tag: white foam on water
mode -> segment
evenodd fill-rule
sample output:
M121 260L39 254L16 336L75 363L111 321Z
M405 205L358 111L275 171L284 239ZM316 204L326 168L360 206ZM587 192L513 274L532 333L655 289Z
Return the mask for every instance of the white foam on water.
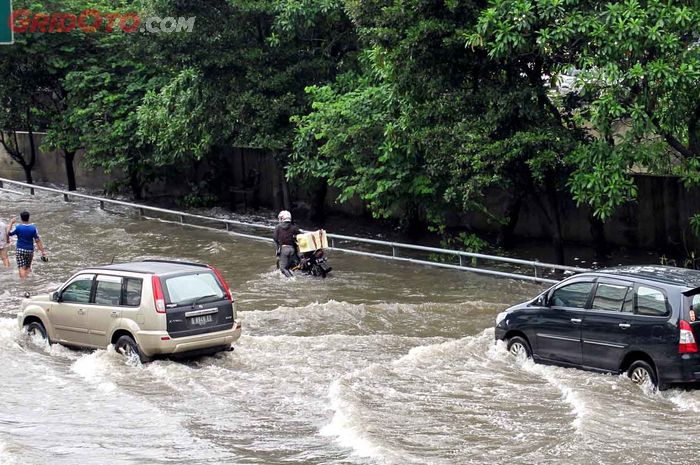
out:
M376 444L366 437L366 429L367 423L361 413L356 410L352 403L344 400L342 393L342 379L333 382L329 389L328 396L331 408L334 412L331 422L322 427L319 433L323 436L334 437L339 445L352 450L354 454L360 457L366 457L378 459L386 458L389 450Z
M387 363L377 362L351 372L332 382L328 390L330 409L333 413L331 420L319 430L319 435L329 437L333 437L340 446L351 450L353 455L364 458L370 458L383 463L394 463L407 462L426 463L422 461L418 461L403 451L396 450L371 439L379 433L368 417L368 413L351 400L352 395L347 390L346 384L356 378L374 379L380 375L380 371L387 365L399 368L403 365L413 367L428 362L434 362L437 354L453 350L461 344L464 340L452 340L412 348L404 355ZM383 387L383 394L387 398L396 392L393 387L388 385ZM478 345L484 337L469 338L469 345Z
M516 359L516 365L528 373L533 374L541 378L561 392L561 397L571 408L571 412L574 417L571 423L577 432L580 432L585 418L591 411L587 403L582 396L575 388L567 384L566 377L562 376L564 368L540 364L536 363L531 359L521 356ZM505 361L508 363L512 363L513 358L508 352L504 341L498 341L489 347L487 355L494 360ZM493 334L492 328L489 332Z
M110 393L115 391L117 387L110 379L111 373L116 367L114 362L117 355L114 351L98 350L91 353L80 356L71 366L71 371L79 375L86 381L91 384L104 393Z
M5 345L16 345L16 339L20 332L16 319L4 318L0 318L0 344Z
M296 327L326 322L333 326L334 332L341 329L350 321L355 328L366 314L366 306L362 304L353 304L340 301L330 300L323 303L317 301L301 306L281 306L271 310L261 310L241 311L240 314L248 324L260 326L267 325L272 321L289 323ZM277 332L281 331L278 326L272 328Z
M287 284L292 283L296 281L296 276L294 275L291 277L287 277L277 269L275 269L270 271L261 273L257 276L261 279L268 281L274 281L280 284Z
M659 394L676 406L679 410L689 412L700 413L700 391L684 391L675 389L668 391Z
M20 448L9 443L0 436L0 465L26 465L26 461L22 457L22 452Z
M518 363L524 370L530 373L538 375L561 392L562 399L570 405L572 414L574 418L571 423L577 432L580 432L584 420L589 411L589 407L580 394L572 387L568 385L560 373L563 368L554 367L535 363L532 359L519 358Z
M211 255L216 255L221 253L225 253L227 251L227 247L223 243L216 241L212 241L199 250L204 250Z

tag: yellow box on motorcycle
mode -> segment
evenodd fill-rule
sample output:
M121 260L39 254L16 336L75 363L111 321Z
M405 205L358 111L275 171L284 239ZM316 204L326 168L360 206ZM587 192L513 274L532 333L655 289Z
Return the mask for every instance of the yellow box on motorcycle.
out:
M296 238L299 250L300 253L312 252L321 249L328 248L328 241L326 231L322 229L297 235Z

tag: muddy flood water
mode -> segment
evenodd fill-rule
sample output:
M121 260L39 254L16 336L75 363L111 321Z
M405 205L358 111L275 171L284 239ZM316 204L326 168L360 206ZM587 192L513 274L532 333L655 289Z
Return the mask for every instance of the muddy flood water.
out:
M698 464L700 445L695 436L700 429L700 391L671 390L659 393L633 385L627 378L538 365L509 356L501 345L493 344L493 321L498 312L541 291L537 285L335 253L329 255L334 271L327 281L301 277L287 281L275 271L272 244L215 232L106 212L84 202L64 203L55 197L29 197L0 192L0 217L6 220L25 208L31 211L52 258L49 263L37 263L32 278L20 283L15 269L0 271L0 464L189 464L658 464ZM39 344L21 333L15 319L24 292L51 291L81 267L155 256L209 262L220 269L232 288L243 324L243 334L234 351L185 362L162 360L144 365L129 363L110 349L87 352Z

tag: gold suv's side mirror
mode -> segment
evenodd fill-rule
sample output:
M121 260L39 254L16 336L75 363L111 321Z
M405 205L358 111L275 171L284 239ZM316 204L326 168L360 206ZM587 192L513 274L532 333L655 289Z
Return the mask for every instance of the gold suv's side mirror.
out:
M50 299L55 302L59 302L60 295L59 292L55 291L57 292L52 292L50 296Z

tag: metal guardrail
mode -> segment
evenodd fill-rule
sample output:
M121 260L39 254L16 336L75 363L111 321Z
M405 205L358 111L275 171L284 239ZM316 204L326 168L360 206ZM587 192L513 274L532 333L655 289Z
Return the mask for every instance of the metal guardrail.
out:
M334 234L328 234L330 248L345 253L417 264L465 271L494 276L543 283L556 283L558 280L548 278L543 275L548 270L564 271L575 273L589 271L588 269L496 256L439 248ZM0 190L16 194L24 194L24 192L7 189L5 184L29 189L32 196L38 191L49 192L63 196L64 201L68 201L72 198L83 199L98 202L101 209L108 205L117 205L137 210L140 217L207 229L220 230L216 228L193 224L185 219L193 219L223 224L227 233L240 237L271 242L271 238L253 234L246 234L232 229L238 227L274 230L272 225L212 217L106 198L29 184L0 177ZM480 268L465 265L465 259L491 261L527 267L533 271L532 275ZM400 250L430 253L445 257L452 257L459 259L459 265L437 261L401 256ZM383 247L391 249L391 255L380 253L337 247L337 241L351 242ZM146 212L158 213L177 217L178 221L146 216Z

